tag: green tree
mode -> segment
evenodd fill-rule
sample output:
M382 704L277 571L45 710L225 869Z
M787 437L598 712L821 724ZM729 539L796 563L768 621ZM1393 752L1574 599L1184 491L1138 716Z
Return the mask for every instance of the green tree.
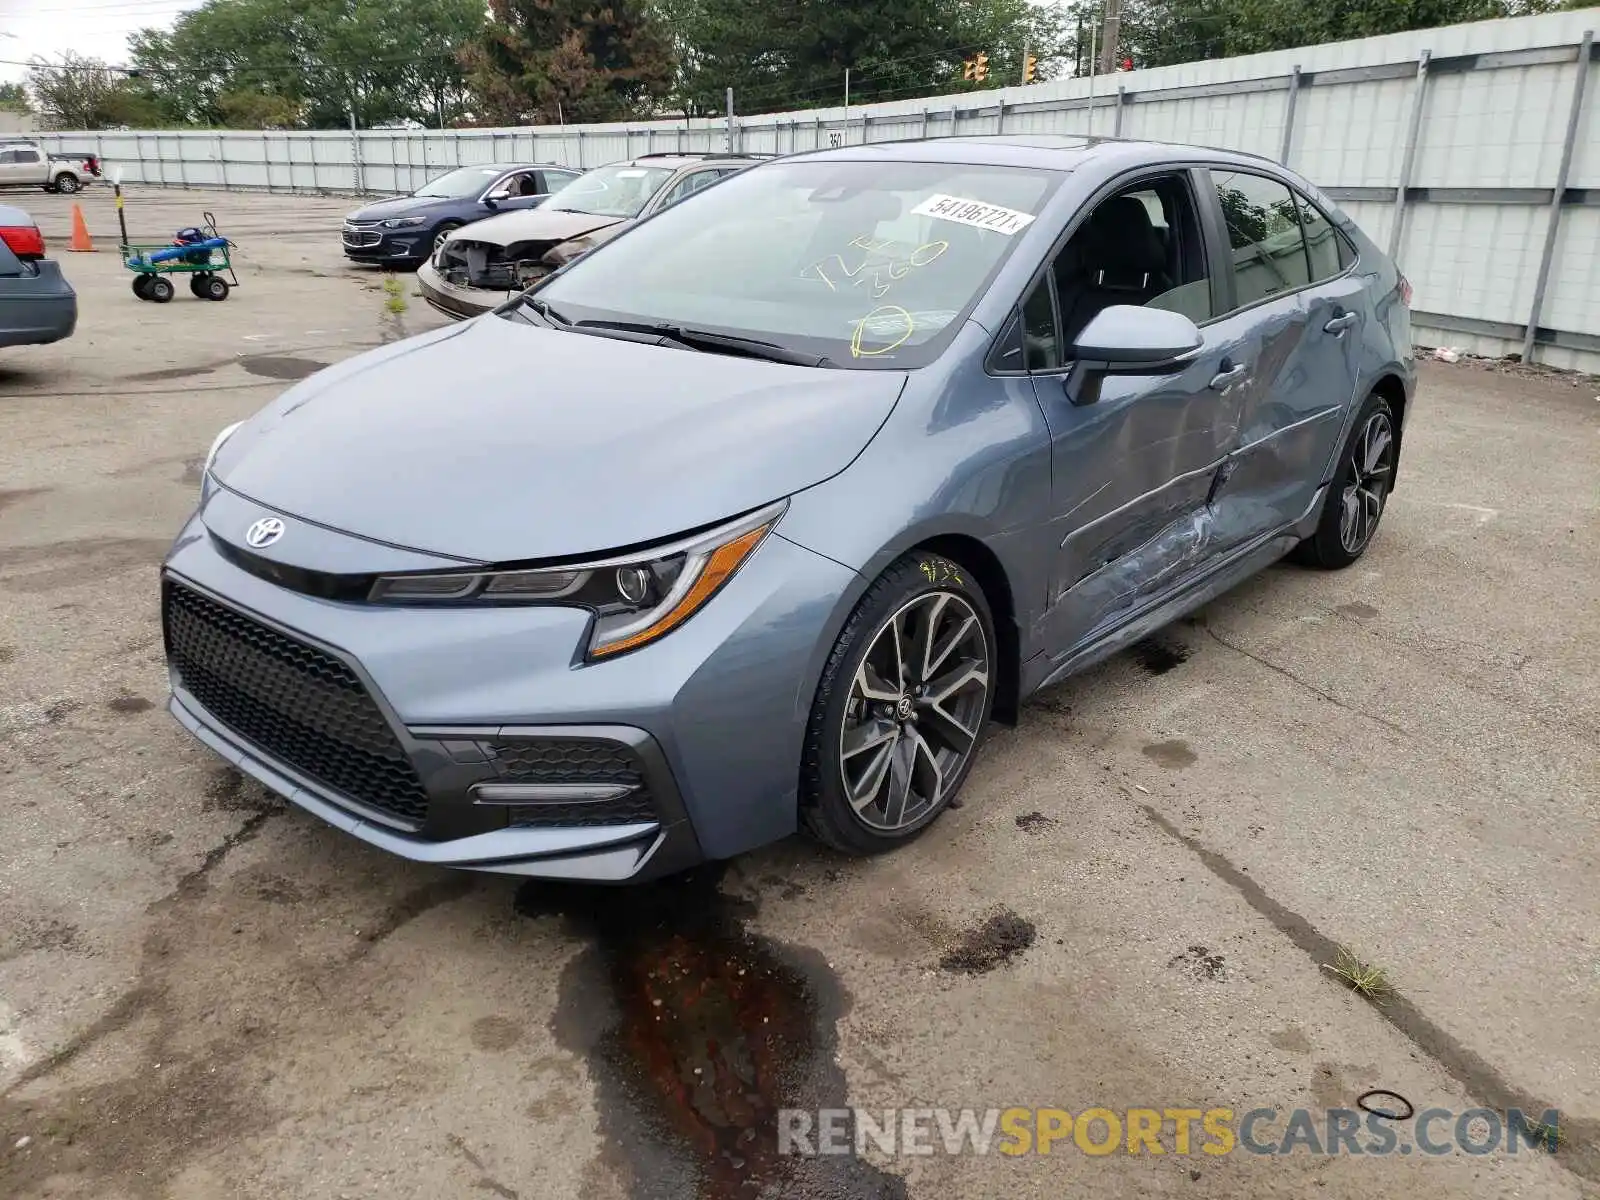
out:
M486 124L589 122L625 119L655 112L673 81L673 48L670 38L640 0L489 0L490 19L481 39L464 55L471 68L469 79L480 120Z
M0 83L0 109L24 112L31 111L26 87L19 83Z
M863 0L846 6L824 0L802 0L755 11L739 0L656 0L665 25L674 31L678 68L673 105L692 116L722 111L726 87L734 87L736 108L742 112L836 106L844 101L844 73L849 68L851 104L1020 83L1024 47L1040 60L1040 78L1048 77L1049 63L1063 50L1062 21L1056 8L1020 0L959 0L956 4L922 0ZM981 52L987 54L988 77L983 82L962 80L962 62Z
M64 130L88 130L133 123L150 123L158 114L146 103L143 95L124 73L114 70L98 59L67 51L55 63L37 57L30 63L28 85L45 127Z
M1117 49L1118 61L1131 57L1136 69L1354 39L1479 20L1536 14L1570 6L1574 0L1125 0ZM1086 65L1091 32L1097 33L1102 0L1075 0L1067 14L1080 46L1077 60Z
M315 129L347 125L352 111L363 126L408 118L439 124L463 115L467 99L461 49L479 35L484 19L476 0L409 0L401 13L380 0L210 0L178 17L169 30L147 29L130 38L131 60L145 72L151 94L173 120L208 126L242 120L257 125L292 123Z

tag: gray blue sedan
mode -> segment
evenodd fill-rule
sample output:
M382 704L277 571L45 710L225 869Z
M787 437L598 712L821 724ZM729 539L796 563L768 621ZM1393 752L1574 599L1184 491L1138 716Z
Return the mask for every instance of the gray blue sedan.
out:
M47 248L36 221L24 210L14 206L0 204L0 347L49 344L70 337L75 330L78 313L76 292L61 273L59 264L47 256Z
M548 878L636 881L804 831L846 854L899 848L929 828L960 792L991 722L1012 722L1028 696L1148 635L1286 555L1312 568L1341 569L1369 552L1394 487L1414 384L1406 280L1388 258L1310 182L1263 158L1168 144L998 136L869 145L788 157L747 170L598 247L492 313L350 359L300 383L213 444L197 508L167 558L161 591L174 715L213 751L294 802L364 841L417 861Z

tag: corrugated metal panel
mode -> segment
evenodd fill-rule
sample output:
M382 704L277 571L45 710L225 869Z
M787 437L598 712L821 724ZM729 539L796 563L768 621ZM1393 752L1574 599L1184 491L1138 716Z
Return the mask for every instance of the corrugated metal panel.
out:
M1549 287L1540 323L1544 327L1600 334L1600 208L1569 208L1564 214L1557 241Z

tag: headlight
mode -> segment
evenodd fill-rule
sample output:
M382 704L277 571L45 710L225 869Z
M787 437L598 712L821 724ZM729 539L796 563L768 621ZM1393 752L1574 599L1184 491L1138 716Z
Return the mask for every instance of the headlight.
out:
M386 219L381 222L382 227L388 229L396 229L416 227L425 223L426 218L421 216Z
M664 636L702 608L748 559L784 513L786 500L702 534L637 554L541 569L379 577L369 595L372 601L418 604L537 604L587 608L595 613L587 654L591 661L631 651Z
M581 237L556 245L543 256L543 262L555 267L563 266L586 253L593 248L594 243L588 237Z
M216 456L227 439L242 426L243 422L236 422L226 427L216 435L207 453L201 474L203 495L205 488L205 481L209 476Z

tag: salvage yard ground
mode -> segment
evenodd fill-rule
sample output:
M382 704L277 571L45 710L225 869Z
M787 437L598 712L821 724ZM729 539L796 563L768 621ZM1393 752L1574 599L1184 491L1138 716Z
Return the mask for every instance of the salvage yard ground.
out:
M315 367L439 323L403 276L404 313L389 312L382 274L344 265L337 240L344 200L142 191L127 202L134 238L165 237L209 207L238 246L241 286L226 303L136 301L118 261L111 197L102 187L82 198L98 253L61 256L82 301L79 332L66 344L0 355L0 1197L117 1200L748 1197L742 1177L785 1197L1571 1197L1600 1195L1600 683L1600 383L1468 364L1425 367L1398 491L1373 552L1342 575L1276 567L1150 643L1040 697L989 746L958 809L909 850L874 862L841 861L798 839L652 893L526 887L396 861L278 803L205 752L165 714L156 565L195 498L199 464L212 435ZM1347 1108L1373 1087L1397 1091L1417 1107L1561 1110L1558 1153L1425 1156L1087 1155L1065 1140L1049 1156L932 1156L793 1164L736 1135L787 1107L988 1107ZM1371 1005L1328 971L1341 948L1383 968L1389 995ZM21 196L63 251L71 201ZM724 1061L755 1082L729 1091ZM529 363L529 388L560 387Z

